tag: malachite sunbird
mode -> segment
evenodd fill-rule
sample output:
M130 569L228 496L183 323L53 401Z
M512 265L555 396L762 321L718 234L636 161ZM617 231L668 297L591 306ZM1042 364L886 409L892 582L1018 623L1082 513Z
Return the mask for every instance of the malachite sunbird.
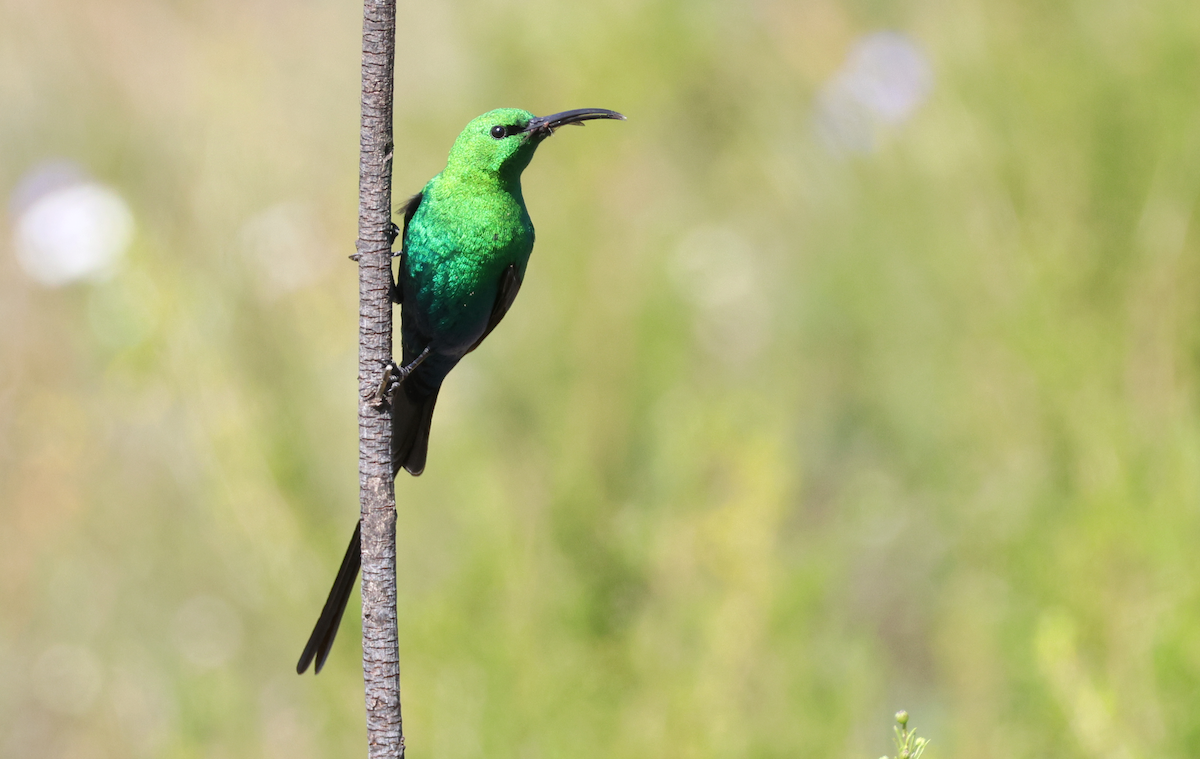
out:
M384 375L394 379L381 395L392 403L392 463L395 474L402 468L415 476L424 470L433 411L442 382L457 363L480 344L502 319L517 296L534 243L534 230L522 193L520 179L539 145L559 127L595 119L624 119L624 115L607 109L576 109L538 118L521 109L493 109L470 122L455 141L444 169L403 206L403 228L397 231L402 241L392 298L401 308L402 366L392 365ZM296 672L303 673L314 660L317 673L327 658L360 567L360 529L357 525L326 603L298 663Z

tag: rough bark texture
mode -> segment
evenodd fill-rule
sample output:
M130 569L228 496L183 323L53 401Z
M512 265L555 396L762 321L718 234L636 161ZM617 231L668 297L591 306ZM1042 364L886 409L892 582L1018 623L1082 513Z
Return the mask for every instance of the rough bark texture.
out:
M389 296L391 258L389 232L391 217L392 115L395 32L395 0L364 0L360 149L359 220L357 248L360 268L359 399L361 541L362 553L363 654L369 759L397 759L404 756L400 696L397 618L394 485L390 459L391 411L387 405L377 408L370 402L392 350L392 306Z

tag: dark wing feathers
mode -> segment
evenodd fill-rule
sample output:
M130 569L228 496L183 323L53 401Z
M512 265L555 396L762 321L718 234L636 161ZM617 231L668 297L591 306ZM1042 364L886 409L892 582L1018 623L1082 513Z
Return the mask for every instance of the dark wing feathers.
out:
M511 264L502 272L496 297L484 331L472 346L468 349L468 353L476 349L479 345L501 321L513 303L522 283L521 277L515 264Z
M415 214L423 199L423 192L418 192L407 200L398 210L403 213L403 224L399 231L399 238L401 242L401 251L397 254L401 259L399 269L402 276L404 271L404 252L407 230L410 222ZM391 302L398 304L402 302L402 290L393 276L391 291Z
M403 210L403 222L401 230L401 235L402 245L409 224L416 212L423 199L423 192L418 192L408 199L399 210Z

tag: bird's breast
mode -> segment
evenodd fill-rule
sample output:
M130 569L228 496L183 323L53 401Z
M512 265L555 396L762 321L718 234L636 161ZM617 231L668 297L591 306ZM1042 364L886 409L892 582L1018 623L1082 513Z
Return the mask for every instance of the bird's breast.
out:
M405 239L404 297L413 299L406 304L405 319L419 320L420 331L427 333L438 349L449 352L466 351L484 331L497 294L501 274L506 267L515 263L522 274L533 246L534 230L520 199L494 196L450 201L423 203L409 225Z

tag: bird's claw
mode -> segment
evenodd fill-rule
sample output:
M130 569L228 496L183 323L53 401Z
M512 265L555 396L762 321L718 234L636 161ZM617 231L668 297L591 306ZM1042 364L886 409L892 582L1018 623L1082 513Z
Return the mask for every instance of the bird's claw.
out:
M392 359L385 362L383 375L380 385L372 395L371 400L372 405L377 408L381 406L387 401L398 386L403 383L412 372L423 363L430 353L432 346L427 346L418 357L403 368Z
M403 380L405 375L402 368L392 360L385 361L383 374L380 384L371 397L371 405L376 408L381 407L390 398L393 391Z

